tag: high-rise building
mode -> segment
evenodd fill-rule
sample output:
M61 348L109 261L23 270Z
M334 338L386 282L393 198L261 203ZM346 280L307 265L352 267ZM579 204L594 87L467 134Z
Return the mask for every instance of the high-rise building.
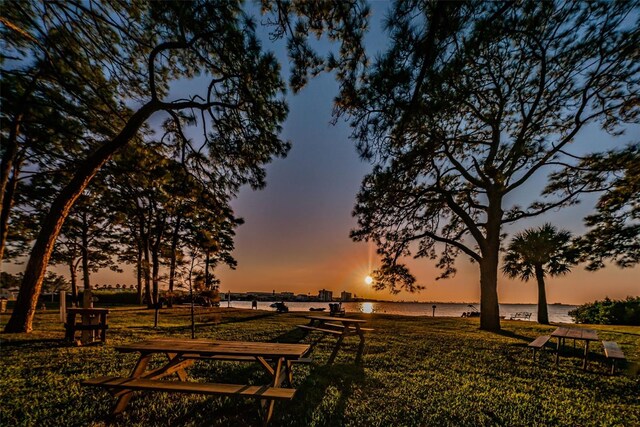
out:
M328 290L323 289L319 291L318 298L322 301L332 301L333 299L333 295L332 291L328 291Z
M353 299L352 293L344 291L341 294L341 301L345 302L350 301Z

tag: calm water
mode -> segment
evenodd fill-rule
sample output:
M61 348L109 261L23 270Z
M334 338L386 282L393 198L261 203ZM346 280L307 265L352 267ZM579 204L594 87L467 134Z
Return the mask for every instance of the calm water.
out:
M395 314L409 316L432 316L434 303L392 302L348 302L341 305L348 312ZM435 316L454 317L460 317L462 313L471 310L467 304L445 303L436 303ZM533 304L500 304L500 314L506 316L507 320L515 312L532 312L531 321L537 321L537 306ZM572 305L548 305L549 320L553 322L574 323L568 313L576 307ZM308 312L311 307L319 308L326 307L325 313L329 312L328 303L318 302L285 302L290 311ZM231 307L251 309L251 301L231 301ZM258 302L258 309L265 310L275 310L269 306L273 302ZM221 307L227 307L228 301L221 301ZM477 303L474 307L481 308Z

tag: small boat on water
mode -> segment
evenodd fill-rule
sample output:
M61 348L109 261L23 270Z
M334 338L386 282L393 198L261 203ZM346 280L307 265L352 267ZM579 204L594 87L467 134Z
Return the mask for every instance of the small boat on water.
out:
M323 307L319 308L310 307L309 310L310 311L324 311L327 309Z

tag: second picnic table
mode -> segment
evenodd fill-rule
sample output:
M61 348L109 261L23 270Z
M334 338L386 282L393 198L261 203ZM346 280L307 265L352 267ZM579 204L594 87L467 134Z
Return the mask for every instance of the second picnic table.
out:
M118 399L113 410L114 414L120 413L126 408L134 390L143 390L205 394L232 395L262 399L263 417L266 425L272 415L275 400L292 399L296 389L283 387L283 383L287 380L290 388L292 382L292 363L299 361L309 352L311 346L304 344L293 344L261 342L192 340L186 339L155 339L114 347L118 351L124 353L139 352L140 356L128 377L119 377L107 376L83 381L82 385L102 387L113 390ZM219 360L257 362L270 374L272 381L266 386L238 384L205 383L189 381L185 370L197 360ZM167 360L163 366L155 369L148 369L148 365L155 354L165 355ZM160 381L160 379L177 374L178 381Z
M598 336L596 331L590 329L576 328L558 327L550 336L558 339L556 357L556 366L559 362L560 346L565 344L566 338L577 340L585 340L583 367L584 371L587 369L589 345L590 341L598 341Z
M94 333L100 332L100 341L105 344L106 340L106 331L108 328L107 321L107 317L109 310L105 308L68 308L66 311L66 322L64 326L66 330L65 337L66 341L74 341L76 331L90 331ZM76 315L80 315L81 319L80 322L76 322Z
M308 325L297 325L298 328L310 331L317 331L326 334L330 334L339 336L332 353L327 364L331 364L335 358L342 343L345 337L352 335L359 335L360 341L356 360L359 361L363 353L365 341L365 332L374 331L370 328L364 328L361 325L367 322L366 320L342 317L322 316L306 316L310 321Z

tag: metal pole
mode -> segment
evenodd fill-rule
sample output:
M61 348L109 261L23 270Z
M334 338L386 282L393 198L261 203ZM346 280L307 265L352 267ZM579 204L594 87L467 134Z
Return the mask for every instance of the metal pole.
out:
M432 305L432 317L436 317L435 316L436 305Z

